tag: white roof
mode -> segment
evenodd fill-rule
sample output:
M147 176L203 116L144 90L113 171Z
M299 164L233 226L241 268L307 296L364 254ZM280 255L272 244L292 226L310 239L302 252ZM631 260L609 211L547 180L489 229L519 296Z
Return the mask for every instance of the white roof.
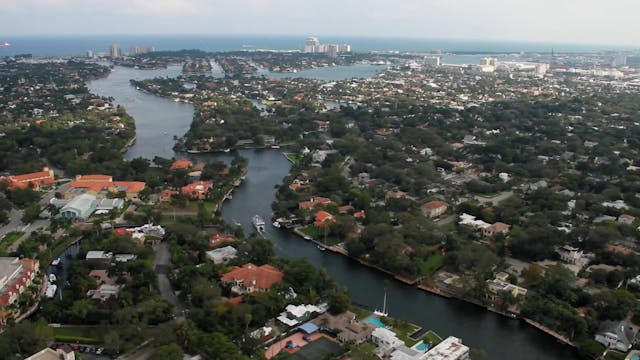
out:
M110 259L112 256L112 254L104 251L88 251L86 255L86 260L95 259Z

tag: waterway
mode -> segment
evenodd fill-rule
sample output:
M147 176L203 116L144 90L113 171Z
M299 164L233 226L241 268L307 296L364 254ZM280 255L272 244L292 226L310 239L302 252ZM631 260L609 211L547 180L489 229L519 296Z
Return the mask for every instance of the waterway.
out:
M509 319L461 301L442 298L422 291L394 280L381 272L361 265L341 255L318 250L315 245L287 232L268 225L265 236L273 241L277 255L288 259L305 258L317 267L324 268L338 284L347 288L354 302L370 309L381 308L385 285L388 293L387 309L390 316L414 322L427 329L431 329L443 336L455 336L471 347L484 349L487 353L487 359L500 360L514 359L529 360L549 359L565 360L578 359L573 349L559 343L551 337L536 330L521 321ZM176 69L150 71L116 68L109 77L91 82L89 88L105 96L113 96L118 104L125 106L136 119L138 141L126 154L127 158L142 156L149 158L157 155L170 157L174 155L171 147L173 143L172 134L180 136L188 129L193 113L192 105L178 103L139 92L129 85L128 79L161 76L174 76ZM272 218L271 206L276 190L291 166L279 150L243 150L239 153L250 161L246 181L233 193L233 198L223 205L222 214L225 220L231 223L240 222L246 234L253 232L249 219L257 213L267 220ZM230 154L211 155L223 160L229 159ZM170 135L161 135L167 131Z

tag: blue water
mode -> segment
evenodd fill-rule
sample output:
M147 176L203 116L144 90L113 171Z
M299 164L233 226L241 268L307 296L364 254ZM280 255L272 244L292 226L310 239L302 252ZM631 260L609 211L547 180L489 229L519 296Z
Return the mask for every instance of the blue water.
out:
M110 43L117 43L124 52L128 52L130 46L136 45L145 46L153 46L158 50L199 49L209 51L223 51L257 49L270 49L279 50L300 49L303 45L306 35L292 36L227 35L113 35L91 36L17 36L2 35L0 42L9 42L13 45L8 48L0 48L0 56L9 56L28 53L39 56L84 55L88 49L96 53L107 53ZM349 37L319 37L322 43L350 43L354 51L438 51L493 52L550 52L552 48L557 52L570 51L569 52L631 49L627 47L610 45L585 45L553 43L473 40L447 39L388 38Z
M373 325L378 328L386 328L386 325L378 318L373 316L368 318L365 321L365 323L368 323Z

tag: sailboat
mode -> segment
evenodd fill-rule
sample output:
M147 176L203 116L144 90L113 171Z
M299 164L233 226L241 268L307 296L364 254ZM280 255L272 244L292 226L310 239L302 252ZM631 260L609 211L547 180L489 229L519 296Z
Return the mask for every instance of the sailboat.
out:
M382 311L377 310L377 308L374 312L374 315L381 317L387 317L388 315L386 308L386 302L387 298L386 289L385 289L383 301L383 307Z

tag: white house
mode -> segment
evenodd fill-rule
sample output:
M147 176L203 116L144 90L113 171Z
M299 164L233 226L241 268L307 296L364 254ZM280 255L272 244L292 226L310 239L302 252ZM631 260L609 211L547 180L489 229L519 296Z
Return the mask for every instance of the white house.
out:
M230 246L226 246L224 247L212 250L206 252L206 257L215 264L219 264L226 263L230 260L236 258L237 251L234 247Z
M405 344L404 342L397 338L396 334L392 331L385 328L380 327L373 330L372 335L372 340L378 348L378 353L384 356L388 356L392 352L398 347Z

